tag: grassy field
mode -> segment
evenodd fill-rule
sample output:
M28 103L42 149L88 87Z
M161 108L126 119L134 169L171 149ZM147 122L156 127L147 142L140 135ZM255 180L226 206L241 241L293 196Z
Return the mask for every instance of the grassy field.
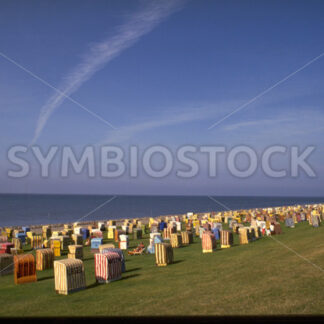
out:
M55 294L53 270L37 272L38 282L15 286L12 275L0 277L0 316L98 316L102 315L135 316L148 315L152 316L175 315L243 315L324 314L324 271L319 268L324 268L324 226L315 229L305 223L299 223L294 230L283 227L283 235L263 238L247 245L239 245L235 234L235 245L229 249L219 249L211 254L202 254L200 238L196 238L192 245L174 250L175 263L166 267L156 267L154 255L126 256L126 266L127 272L123 274L123 279L109 284L96 285L94 275L94 260L89 248L85 248L85 263L87 289L67 296ZM130 241L131 248L136 245L138 241ZM299 256L285 246L297 252ZM141 241L148 242L147 238Z

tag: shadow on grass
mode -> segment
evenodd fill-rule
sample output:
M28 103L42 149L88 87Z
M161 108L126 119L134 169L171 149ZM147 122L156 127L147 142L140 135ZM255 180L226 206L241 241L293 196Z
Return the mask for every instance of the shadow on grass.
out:
M86 287L86 289L91 289L101 285L103 285L98 283L99 282L94 282L94 283Z
M47 276L49 277L38 278L37 281L44 281L45 280L54 279L54 276Z
M218 245L216 250L214 251L223 251L230 250L234 248L236 248L242 246L242 244L236 243L234 243L231 247L227 248L221 248L220 245Z
M141 268L137 267L139 268L135 268L128 270L125 271L126 273L135 271L143 269Z
M124 276L119 280L124 280L136 277L140 276L140 274L132 274L130 275Z
M184 260L174 260L176 261L172 261L174 262L169 265L172 265L184 262Z
M120 280L124 280L129 279L140 276L139 274L130 274L132 275L127 275L122 277ZM102 286L103 284L97 282L93 282L95 283L89 285L89 286L86 287L86 289L92 289L97 287L98 286Z

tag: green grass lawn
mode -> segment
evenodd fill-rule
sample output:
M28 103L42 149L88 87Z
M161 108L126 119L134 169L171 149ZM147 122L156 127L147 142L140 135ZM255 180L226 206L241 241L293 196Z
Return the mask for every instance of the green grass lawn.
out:
M324 269L324 226L315 229L305 223L299 223L294 230L283 227L283 235L263 238L247 245L239 245L237 235L235 235L235 245L229 249L219 249L213 253L203 254L200 239L196 237L190 246L174 249L175 263L166 267L156 267L154 255L126 256L126 270L122 280L100 285L95 284L93 255L87 247L84 252L84 261L86 273L87 289L65 296L56 294L54 288L53 270L37 271L38 282L15 286L12 275L0 277L0 316L98 316L102 315L135 316L148 315L152 316L175 315L227 315L324 314L324 272L306 261L302 257ZM278 240L302 256L300 257L274 240ZM131 241L129 246L134 247L139 241ZM149 243L147 238L141 241Z

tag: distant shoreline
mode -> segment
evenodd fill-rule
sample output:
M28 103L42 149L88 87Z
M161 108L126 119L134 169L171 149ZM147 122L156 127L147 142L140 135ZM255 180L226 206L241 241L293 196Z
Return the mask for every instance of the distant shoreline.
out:
M166 217L170 217L181 216L185 214L168 214L166 215L155 216L149 217L138 217L118 219L106 219L86 221L61 223L51 224L23 225L24 226L30 227L30 229L36 231L37 234L42 232L42 226L50 226L54 230L58 230L63 229L65 224L72 225L72 227L74 223L78 223L78 225L85 226L94 225L100 222L106 223L111 220L111 221L115 221L117 226L121 226L126 220L136 219L140 220L144 224L148 224L150 219L150 218L157 219L165 219ZM214 213L219 213L240 211L251 210L258 210L272 208L277 209L275 208L291 207L296 206L319 205L324 204L324 198L322 202L313 203L305 204L285 205L263 207L259 207L244 209L238 209L219 211L214 211ZM23 226L18 226L12 225L14 226L5 226L1 227L4 231L4 228L21 229ZM195 212L199 217L212 212L208 211L209 212Z
M324 196L319 196L309 195L311 196L303 195L278 195L280 196L272 195L222 195L200 194L202 195L194 194L187 195L177 194L170 195L164 194L90 194L92 193L87 194L59 193L0 193L0 197L2 194L3 196L7 195L14 196L14 195L21 196L79 196L102 197L115 197L113 196L120 197L185 197L183 198L192 197L209 197L207 196L222 198L271 198L278 199L283 198L281 199L289 198L287 199L296 198L303 198L308 199L313 198L317 199L324 198Z

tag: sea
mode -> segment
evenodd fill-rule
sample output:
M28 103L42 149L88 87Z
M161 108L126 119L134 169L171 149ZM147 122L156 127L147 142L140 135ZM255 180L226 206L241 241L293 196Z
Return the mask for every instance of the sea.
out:
M76 195L4 194L0 194L0 226L16 226L48 224L56 224L80 221L117 219L151 217L164 215L179 214L190 212L205 212L243 209L292 205L301 204L324 203L324 197L268 197L223 196L212 197L204 196L113 196L91 195Z

